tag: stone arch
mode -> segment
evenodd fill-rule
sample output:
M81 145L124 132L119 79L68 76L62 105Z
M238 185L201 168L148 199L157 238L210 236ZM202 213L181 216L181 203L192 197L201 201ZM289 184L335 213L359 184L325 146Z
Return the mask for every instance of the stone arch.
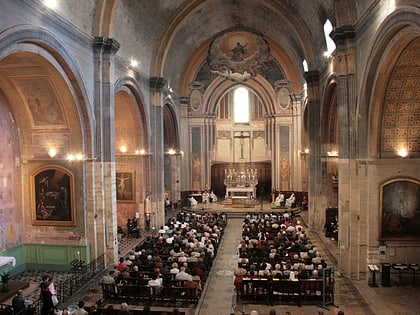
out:
M114 30L115 16L118 8L120 4L120 0L100 0L102 1L97 1L94 18L93 27L92 31L93 35L108 38L112 38L114 35Z
M0 71L3 99L14 118L16 128L19 130L19 146L21 159L19 167L15 168L14 173L22 176L15 176L13 182L20 194L16 200L16 212L21 211L23 219L19 221L20 229L25 229L19 242L23 243L33 238L40 229L54 230L54 226L26 228L31 224L31 208L23 205L32 205L30 181L23 180L37 167L41 165L53 164L62 166L67 163L67 154L79 153L88 159L94 159L92 129L94 118L82 74L78 65L60 39L44 28L39 28L32 26L24 25L11 28L0 34L0 59L2 63ZM87 193L84 188L87 178L84 173L85 165L68 164L68 168L73 171L77 184L75 188L75 194L81 196L76 202L78 220L75 229L61 232L70 236L74 234L84 235L86 218L84 211L88 202Z
M121 101L127 105L128 105L129 109L132 114L130 117L133 121L132 120L133 127L133 131L136 138L137 136L135 147L133 147L135 153L136 150L142 150L149 151L149 136L150 136L148 132L150 124L148 118L147 109L145 105L144 97L141 93L136 83L132 78L125 77L118 80L115 85L115 95L124 95ZM124 118L121 118L121 123L124 124ZM117 102L116 100L115 106L117 106Z
M152 62L151 74L154 76L162 76L167 54L174 38L181 27L187 22L189 17L204 7L206 3L197 0L193 0L181 5L174 17L171 21L156 48ZM278 15L284 17L284 19L294 31L295 38L299 42L304 55L311 66L319 63L318 57L319 55L316 46L310 44L313 43L310 30L305 27L305 23L301 20L299 16L290 11L286 6L279 2L275 3L269 0L260 0L259 3L267 7ZM202 45L198 51L201 55L203 52L203 47L208 47L208 42ZM184 90L188 85L184 81ZM192 58L195 60L204 59L198 58L200 59Z
M92 128L94 116L88 103L88 94L84 86L80 69L62 42L44 29L24 26L19 26L6 30L0 37L0 59L5 60L5 58L25 54L26 58L34 58L55 73L56 77L63 80L62 84L68 91L67 96L75 106L75 113L80 131L80 141L84 139L81 145L88 155L93 157ZM24 120L22 123L27 124Z
M408 8L404 10L396 12L388 17L379 29L378 33L374 36L377 40L373 44L367 63L366 71L363 75L361 82L362 89L359 93L360 97L357 113L358 117L359 134L364 134L368 136L364 137L359 137L358 141L360 154L365 157L376 158L380 157L381 127L381 118L383 114L383 106L386 98L385 92L391 78L391 72L397 63L398 59L404 48L408 46L411 42L420 36L420 26L418 15Z
M338 150L338 126L337 103L337 84L334 78L332 78L327 85L323 99L323 103L321 117L321 139L325 140L322 144L326 150L334 149ZM325 154L325 152L322 153Z
M178 128L176 115L169 103L165 103L163 110L163 117L164 139L164 149L166 153L169 149L175 150L179 150L179 137L178 139L179 132Z

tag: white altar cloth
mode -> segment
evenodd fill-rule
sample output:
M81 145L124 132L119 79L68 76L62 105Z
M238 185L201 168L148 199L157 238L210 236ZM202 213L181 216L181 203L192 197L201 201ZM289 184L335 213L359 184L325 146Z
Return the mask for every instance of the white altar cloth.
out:
M248 199L255 198L256 194L256 187L254 186L252 187L230 187L226 188L226 192L225 199L236 196L243 196L245 195Z
M16 264L16 259L14 257L0 256L0 268L1 268L9 264L11 264L13 266L17 265Z

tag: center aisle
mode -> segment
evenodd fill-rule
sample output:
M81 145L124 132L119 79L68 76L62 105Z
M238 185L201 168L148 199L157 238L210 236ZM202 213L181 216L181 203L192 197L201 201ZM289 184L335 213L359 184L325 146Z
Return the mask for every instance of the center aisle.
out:
M206 282L206 287L203 291L203 295L195 311L195 315L199 315L230 314L233 298L235 295L233 283L233 272L237 265L238 256L237 253L237 247L241 239L243 218L228 218L227 226L220 245L209 276Z

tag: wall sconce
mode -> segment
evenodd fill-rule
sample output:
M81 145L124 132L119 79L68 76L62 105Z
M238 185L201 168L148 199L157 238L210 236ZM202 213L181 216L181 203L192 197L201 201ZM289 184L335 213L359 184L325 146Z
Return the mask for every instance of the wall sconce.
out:
M408 156L408 151L404 148L402 148L398 150L397 154L402 158L404 158Z
M182 151L177 151L173 149L169 149L166 153L165 151L165 155L169 155L176 156L180 155L183 156L184 154L184 152Z
M309 149L307 148L305 148L304 151L299 151L300 155L304 156L309 155Z
M83 161L88 159L82 154L80 153L74 153L76 154L71 153L67 155L67 160L70 161Z
M334 150L330 151L328 151L327 154L328 157L337 157L339 156L338 151Z
M55 157L57 153L56 149L52 148L50 148L48 152L48 154L51 158Z
M301 158L306 159L306 158L309 154L309 152L310 152L308 148L305 148L304 151L299 151L299 153L301 157Z

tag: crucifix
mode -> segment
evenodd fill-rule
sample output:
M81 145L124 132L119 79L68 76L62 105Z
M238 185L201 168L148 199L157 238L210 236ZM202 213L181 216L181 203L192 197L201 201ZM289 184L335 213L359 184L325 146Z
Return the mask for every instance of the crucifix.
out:
M245 162L244 152L245 140L245 139L249 139L251 137L248 135L244 135L244 131L242 131L241 130L240 135L235 135L234 138L240 140L240 157L239 161L241 162Z

